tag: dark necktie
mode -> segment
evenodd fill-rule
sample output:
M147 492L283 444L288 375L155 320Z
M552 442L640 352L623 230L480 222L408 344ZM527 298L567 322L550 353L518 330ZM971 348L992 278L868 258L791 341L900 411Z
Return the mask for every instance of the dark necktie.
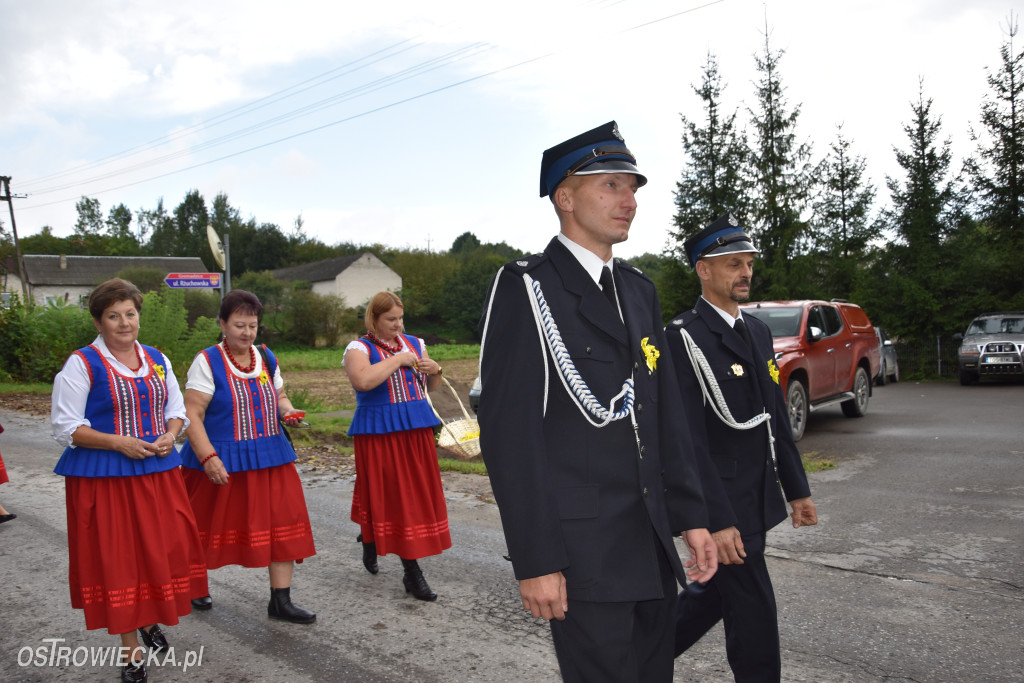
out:
M602 267L602 271L599 279L600 285L605 296L617 312L618 310L612 273L611 268L607 267Z
M753 347L749 332L743 319L738 317L734 324L734 328L742 338L749 349L753 352Z

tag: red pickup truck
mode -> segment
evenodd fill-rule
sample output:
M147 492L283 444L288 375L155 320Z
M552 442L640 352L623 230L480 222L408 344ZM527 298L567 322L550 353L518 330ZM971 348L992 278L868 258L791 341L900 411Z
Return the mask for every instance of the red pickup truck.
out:
M866 413L872 386L871 378L878 373L880 361L879 345L874 328L863 309L856 305L840 301L795 300L742 304L743 313L758 318L767 324L772 332L776 359L780 373L779 381L785 396L794 440L799 440L804 432L810 411L839 403L847 417L861 417Z

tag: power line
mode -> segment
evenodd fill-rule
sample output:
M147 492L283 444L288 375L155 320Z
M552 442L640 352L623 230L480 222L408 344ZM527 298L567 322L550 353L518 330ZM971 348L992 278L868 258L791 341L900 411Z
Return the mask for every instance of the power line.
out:
M33 195L53 193L90 182L97 182L168 162L240 139L327 108L411 79L495 47L485 43L477 42L350 89L336 95L228 133L193 147L74 182L37 190ZM24 184L65 177L81 170L102 166L122 158L130 158L156 146L194 133L208 126L221 124L270 105L413 48L409 46L391 54L385 54L407 43L410 39L395 43L351 62L205 121L172 135L165 136L76 168L30 180ZM568 49L563 48L435 88L289 135L208 160L134 181L98 190L84 196L91 196L135 186L216 163L327 129L542 60ZM623 34L638 30L719 4L726 0L713 0L704 4L610 33L603 37ZM21 207L26 210L51 206L79 199L80 195ZM347 72L338 72L375 57L379 57Z

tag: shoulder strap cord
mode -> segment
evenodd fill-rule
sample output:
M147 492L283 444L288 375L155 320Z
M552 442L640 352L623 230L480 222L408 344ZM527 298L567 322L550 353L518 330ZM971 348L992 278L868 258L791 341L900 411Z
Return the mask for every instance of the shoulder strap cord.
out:
M699 384L702 390L705 404L710 404L713 410L722 422L733 429L746 430L754 428L763 423L766 424L773 467L778 480L777 464L774 444L775 440L772 432L769 412L765 411L742 423L738 423L732 415L708 361L699 346L689 333L684 328L680 327L679 331Z
M540 284L524 273L523 277L539 333L558 370L558 376L567 392L588 421L594 426L599 428L628 416L636 428L635 416L633 412L634 394L634 381L632 375L625 381L620 392L610 400L609 408L603 407L591 391L580 375L566 349L541 289ZM612 413L611 408L621 398L622 404L618 411Z
M493 305L500 278L504 270L504 266L502 266L494 277L489 299L485 311L484 326L481 339L478 374L482 379L482 361L489 323ZM549 381L547 363L543 363L544 373L544 395L542 407L542 416L546 415ZM546 353L545 349L543 336L539 335L540 350L542 356Z

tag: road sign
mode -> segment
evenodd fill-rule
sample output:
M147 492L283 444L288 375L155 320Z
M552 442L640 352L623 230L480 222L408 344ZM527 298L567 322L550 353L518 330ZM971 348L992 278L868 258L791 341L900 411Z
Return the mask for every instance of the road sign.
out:
M219 288L221 283L221 273L170 273L164 278L164 282L171 288Z

